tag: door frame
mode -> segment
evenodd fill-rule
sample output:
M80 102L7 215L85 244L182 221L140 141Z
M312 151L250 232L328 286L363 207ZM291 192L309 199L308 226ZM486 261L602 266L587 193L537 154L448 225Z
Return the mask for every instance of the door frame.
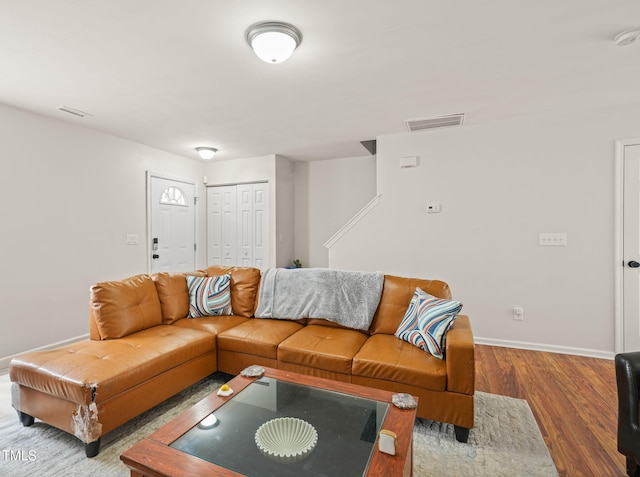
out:
M624 282L624 248L624 155L625 147L633 145L640 145L640 138L630 138L626 139L620 139L615 141L615 159L614 178L615 182L614 189L615 194L614 201L614 225L615 229L614 236L614 306L615 328L614 332L615 342L615 353L620 353L624 351L624 290L623 286Z
M194 243L198 244L198 215L197 206L199 197L198 195L197 183L186 179L169 176L147 170L146 173L146 200L147 204L146 211L146 223L146 242L147 264L147 270L149 274L151 274L152 266L152 261L151 257L152 253L151 238L151 222L152 218L151 207L152 203L151 196L151 182L152 178L156 178L193 185L194 189L194 213ZM197 254L198 252L196 244L196 248L193 253L194 255L194 263L196 269L198 266Z

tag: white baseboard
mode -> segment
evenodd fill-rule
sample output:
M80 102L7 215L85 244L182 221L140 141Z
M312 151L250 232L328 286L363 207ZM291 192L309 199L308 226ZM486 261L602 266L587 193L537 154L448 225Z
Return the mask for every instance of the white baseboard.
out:
M609 351L597 350L559 346L535 343L524 342L474 337L475 343L479 344L514 348L557 353L613 360L616 353Z
M89 334L86 334L75 337L40 347L29 350L26 350L20 353L4 357L0 357L0 374L6 374L8 370L11 359L20 355L31 352L47 350L58 348L65 345L85 340L89 338Z

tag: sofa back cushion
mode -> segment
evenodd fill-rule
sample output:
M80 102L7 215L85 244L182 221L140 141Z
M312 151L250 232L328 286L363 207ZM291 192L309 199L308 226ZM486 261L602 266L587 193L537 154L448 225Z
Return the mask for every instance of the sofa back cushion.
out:
M380 333L393 335L404 317L416 290L417 286L418 287L429 294L438 298L447 299L451 299L451 293L447 283L437 280L430 280L411 278L406 278L389 275L385 275L384 283L381 298L370 329L370 334L376 334Z
M163 324L171 324L188 316L189 312L189 293L186 279L186 275L202 277L207 277L206 270L199 270L187 273L174 273L162 272L152 275L157 291L162 310L162 314Z
M91 339L105 340L121 338L138 331L162 324L162 315L160 303L153 281L149 275L144 274L117 281L100 282L91 287L90 312L93 323L92 330L97 331L98 336L92 333Z
M231 274L231 307L235 315L249 318L253 316L255 311L258 294L258 290L260 285L261 274L259 269L251 267L234 267L212 266L207 269L207 276L218 276L227 274Z

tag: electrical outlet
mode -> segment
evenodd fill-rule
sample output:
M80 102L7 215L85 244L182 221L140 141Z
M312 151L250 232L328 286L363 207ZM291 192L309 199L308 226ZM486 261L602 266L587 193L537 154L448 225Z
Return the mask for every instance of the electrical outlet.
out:
M519 321L523 321L524 319L524 309L521 307L514 307L513 310L513 319Z

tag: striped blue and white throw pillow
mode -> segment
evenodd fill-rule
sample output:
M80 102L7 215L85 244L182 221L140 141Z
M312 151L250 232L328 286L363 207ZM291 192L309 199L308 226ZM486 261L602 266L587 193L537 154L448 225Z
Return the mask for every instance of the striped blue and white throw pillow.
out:
M221 276L207 277L186 276L190 302L189 311L189 317L193 318L205 316L210 316L233 315L231 304L230 281L231 277L229 273Z
M430 353L437 358L444 359L444 355L446 340L446 334L464 305L457 301L441 299L430 295L417 287L416 290L404 317L397 330L395 336L412 344Z

